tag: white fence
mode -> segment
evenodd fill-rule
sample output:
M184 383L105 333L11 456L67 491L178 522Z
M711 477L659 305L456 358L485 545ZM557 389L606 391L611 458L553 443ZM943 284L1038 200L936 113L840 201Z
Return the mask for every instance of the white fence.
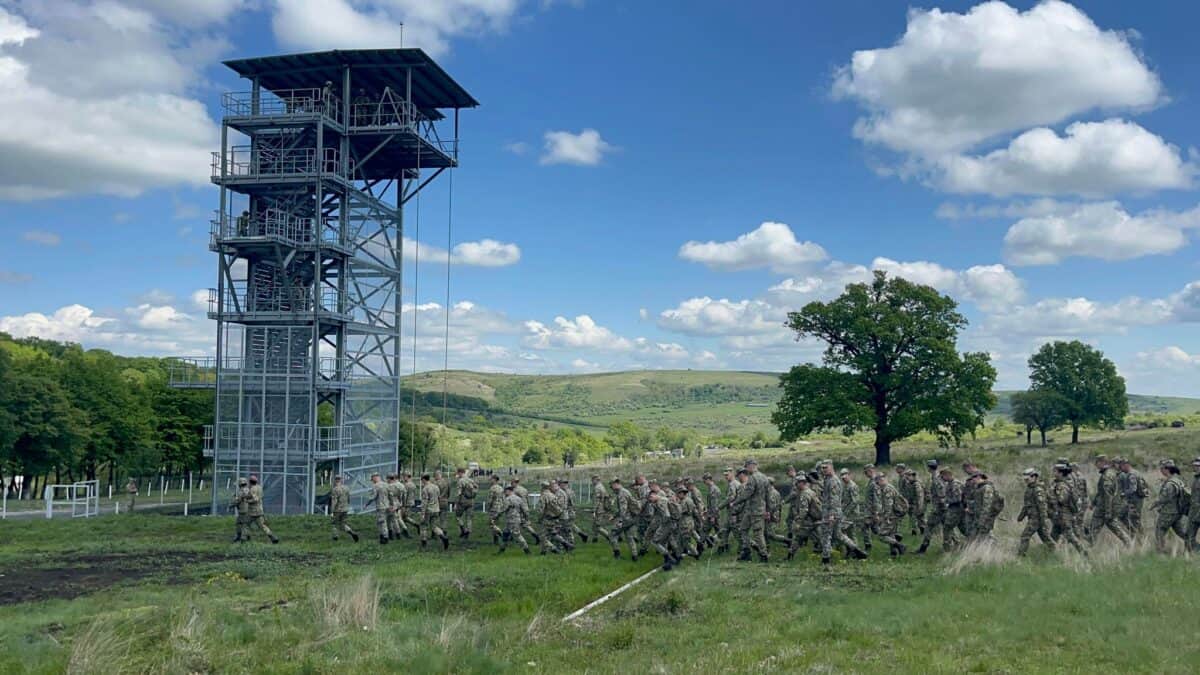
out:
M49 485L45 488L44 496L47 519L53 518L57 508L64 515L69 511L70 517L91 517L99 514L99 480L77 482L72 484L61 484Z

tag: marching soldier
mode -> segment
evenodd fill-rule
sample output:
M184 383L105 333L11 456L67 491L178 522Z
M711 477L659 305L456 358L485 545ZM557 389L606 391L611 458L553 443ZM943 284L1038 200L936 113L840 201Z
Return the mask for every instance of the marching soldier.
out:
M613 478L610 483L613 495L612 500L614 507L613 512L615 521L609 539L614 558L620 558L620 543L622 536L626 537L632 560L637 561L639 553L639 544L636 537L637 515L641 510L641 505L637 503L636 498L627 488L623 487L619 478Z
M797 550L806 544L815 536L822 519L822 509L819 496L809 487L807 475L799 474L795 479L793 491L796 495L792 501L792 511L790 537L787 560L793 559Z
M974 504L972 509L975 516L973 529L974 535L974 541L993 541L992 533L996 519L1002 511L1004 506L1004 500L986 474L980 471L972 476L972 482L974 482Z
M905 468L899 487L901 493L909 503L909 516L912 528L910 533L914 536L925 534L926 489L920 481L915 470Z
M859 525L863 531L863 549L870 553L872 546L872 536L875 532L876 526L875 520L878 509L878 488L875 482L876 468L872 465L867 465L862 468L867 481L863 488L865 494L860 511L862 515Z
M942 467L939 472L943 483L945 495L945 517L943 529L943 550L950 550L957 547L961 542L955 530L965 533L963 521L965 511L963 483L954 477L952 470L948 467Z
M1087 552L1081 542L1075 527L1075 513L1078 508L1078 502L1075 498L1070 477L1071 469L1068 463L1058 463L1054 465L1055 477L1051 485L1047 496L1052 526L1051 531L1051 538L1058 544L1064 539L1069 543L1080 553L1086 556Z
M493 535L493 543L499 544L503 532L499 525L506 507L506 498L509 494L513 494L511 490L511 484L508 488L501 486L500 477L496 474L491 475L491 485L489 489L486 506L487 513L489 520L489 527Z
M1017 523L1028 520L1020 536L1018 555L1023 556L1027 554L1030 541L1034 534L1038 535L1044 545L1052 551L1056 548L1051 532L1050 512L1046 497L1045 492L1039 480L1038 472L1032 468L1027 468L1023 473L1026 484L1022 509L1017 518Z
M419 535L420 539L420 548L424 550L431 535L439 538L443 545L443 550L448 550L449 540L441 526L441 496L438 486L431 478L428 473L421 476L421 498L420 503L421 515Z
M612 497L608 489L603 483L598 475L593 475L591 479L592 483L592 506L593 510L592 529L592 537L594 541L611 540L611 530L613 523L613 512L611 502Z
M676 490L677 500L679 507L679 516L677 534L679 542L677 552L681 555L689 555L699 561L701 549L697 547L696 524L698 516L698 508L693 500L686 485L681 485Z
M892 557L904 554L907 548L899 541L898 530L901 519L909 510L909 505L897 488L889 483L885 472L877 472L874 477L877 488L878 510L875 515L876 533L881 540L889 545L889 552Z
M255 526L265 534L273 544L278 544L279 540L273 533L266 522L263 507L263 492L256 475L250 475L248 491L245 497L247 508L246 520L247 519L246 531L248 535L250 526Z
M334 478L334 483L330 493L330 512L333 531L333 540L337 541L341 532L348 533L354 542L359 542L359 536L351 527L348 521L348 516L350 505L350 489L343 484L343 476L337 474Z
M853 475L848 468L842 468L839 472L842 489L841 501L843 530L847 537L854 540L857 532L862 536L862 546L865 551L870 551L871 547L870 533L867 524L867 507L862 498L859 487L853 479Z
M1115 472L1111 471L1111 464L1106 456L1101 455L1096 458L1095 463L1099 473L1096 491L1092 499L1092 514L1087 531L1087 537L1089 544L1093 544L1097 535L1105 528L1109 529L1123 544L1130 545L1130 540L1122 525L1118 522L1116 513L1119 497L1117 493L1117 489Z
M499 553L503 553L509 541L515 539L526 555L530 554L530 548L523 535L523 531L529 518L528 506L526 500L515 494L514 486L510 484L501 491L501 499L502 505L496 513L496 518L503 518L505 526L499 537ZM493 474L493 487L499 486L499 477Z
M387 522L388 538L393 540L401 537L412 538L403 519L404 503L406 498L404 484L400 482L397 474L388 474L387 479L388 506L387 515Z
M558 482L558 495L563 504L563 534L574 548L576 535L586 544L589 540L588 535L577 525L573 491L567 478L560 478Z
M786 528L783 534L779 533L778 526L783 520L783 498L775 486L773 477L767 477L769 487L766 499L766 516L764 530L765 539L768 547L771 541L781 542L786 546L789 542Z
M723 496L720 488L713 479L712 474L707 473L703 474L703 481L707 487L705 498L704 526L702 530L707 547L715 547L719 544L720 524L720 513L724 503Z
M1155 534L1156 550L1161 553L1165 553L1167 549L1166 536L1168 532L1173 532L1188 544L1187 529L1183 521L1185 512L1191 508L1187 500L1186 488L1180 476L1180 472L1173 460L1167 459L1160 462L1160 473L1163 479L1156 501L1152 508L1157 511Z
M739 553L743 546L738 527L741 515L741 505L736 496L741 487L741 483L738 477L740 471L735 474L734 469L727 466L723 474L727 484L726 497L722 509L726 511L726 519L721 529L721 543L717 550L718 553L728 552L731 534L737 534L737 540Z
M835 474L832 460L826 459L820 464L822 476L820 499L822 510L822 517L820 532L822 563L828 565L831 561L831 548L834 541L843 545L850 556L860 559L868 558L868 554L857 546L857 544L842 532L842 483Z
M540 522L542 530L541 535L541 554L566 552L574 548L561 535L561 523L563 515L563 506L556 492L554 483L547 481L542 481L539 502Z
M758 554L760 562L767 562L769 554L765 540L765 524L767 497L770 487L767 477L758 471L756 459L747 459L744 466L746 479L737 497L742 506L740 528L743 538L743 546L738 560L748 561L752 550Z
M435 470L432 481L438 489L438 500L437 525L444 533L448 528L448 521L450 510L450 495L451 485L449 480L444 476L440 470Z
M1131 464L1127 458L1122 458L1118 464L1119 476L1118 484L1126 506L1122 523L1133 537L1139 535L1143 532L1142 520L1143 508L1145 500L1149 495L1149 487L1145 479Z
M976 511L976 487L979 482L971 479L981 472L973 462L969 460L964 462L962 466L965 478L962 484L962 503L963 509L959 529L967 542L972 541L975 536L975 526L979 515Z
M939 476L938 469L939 464L937 459L931 459L926 462L930 475L927 491L928 501L924 538L916 553L923 554L927 551L933 537L941 530L945 549L949 546L951 531L950 533L945 524L947 513L946 484Z
M236 512L234 543L249 541L248 531L248 517L250 496L247 478L238 478L238 488L231 503L230 508Z
M391 506L391 494L387 485L380 478L379 473L373 473L370 478L372 485L372 495L364 505L364 508L373 505L375 506L376 520L379 542L382 546L389 542L389 521Z
M459 467L456 471L456 485L457 497L455 505L455 513L460 533L460 538L469 539L471 532L473 517L473 512L478 489L478 485L466 472L464 468Z
M137 482L134 478L130 477L125 486L125 491L127 495L127 513L133 513L135 507L135 503L139 490Z

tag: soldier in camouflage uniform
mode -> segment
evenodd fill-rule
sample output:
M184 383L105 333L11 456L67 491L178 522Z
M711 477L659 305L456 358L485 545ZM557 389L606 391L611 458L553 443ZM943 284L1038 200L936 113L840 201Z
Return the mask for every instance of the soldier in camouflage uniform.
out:
M589 536L576 523L576 511L574 501L574 493L567 478L558 479L559 496L564 504L563 527L564 533L574 547L576 535L586 544L589 540Z
M860 559L869 557L859 546L842 532L842 482L835 474L832 460L823 460L820 465L822 474L820 498L822 513L821 525L819 529L821 548L822 563L828 565L831 560L831 548L834 542L843 545L850 556Z
M416 507L420 500L420 490L414 481L412 474L407 472L403 474L404 494L404 502L401 515L407 525L419 530L421 518L421 516Z
M641 510L641 506L631 492L623 486L619 478L613 478L611 482L614 523L609 539L614 558L620 558L620 541L623 535L626 538L632 560L637 561L639 554L639 543L636 537L637 529L637 517Z
M961 541L955 531L964 532L962 523L965 510L963 492L963 483L954 477L952 470L948 467L942 467L939 472L943 483L945 504L945 515L943 523L943 550L948 551L958 547Z
M1087 551L1082 544L1075 530L1075 512L1078 508L1078 503L1074 496L1069 476L1071 471L1069 464L1059 463L1054 466L1055 476L1047 496L1052 525L1051 532L1051 538L1058 544L1064 539L1074 547L1081 555L1087 556Z
M448 478L445 477L440 470L435 470L432 481L438 489L438 502L437 523L438 527L444 532L448 530L448 521L450 514L450 504L451 490L452 486Z
M1173 460L1167 459L1160 462L1160 473L1163 479L1157 498L1152 508L1157 514L1155 532L1155 542L1157 551L1164 554L1167 550L1166 534L1171 531L1184 540L1186 549L1188 543L1184 509L1190 507L1190 503L1184 504L1188 498L1185 484L1180 476L1180 471Z
M1145 499L1149 496L1149 487L1145 479L1137 470L1133 469L1130 461L1123 457L1118 464L1118 487L1124 499L1126 507L1122 523L1133 536L1141 535L1143 531L1142 518Z
M405 496L405 489L403 483L399 482L396 474L388 474L387 479L388 503L387 517L387 527L389 539L398 539L401 535L407 538L411 536L402 518Z
M513 484L502 489L500 501L501 505L496 512L496 518L504 521L504 527L498 539L499 547L498 553L503 553L506 549L508 542L515 539L525 554L530 554L530 548L522 533L524 524L529 520L528 506L526 500L515 494ZM493 475L493 486L499 486L499 480L498 476Z
M351 527L348 522L348 515L350 507L350 490L344 485L342 475L336 475L333 480L333 485L330 491L330 514L333 531L333 540L337 541L342 532L348 533L354 542L359 542L359 536Z
M1116 520L1122 525L1132 538L1134 534L1127 524L1128 516L1128 502L1125 495L1128 488L1128 475L1120 470L1122 462L1125 461L1123 457L1117 456L1112 461L1112 470L1115 476L1116 490L1117 499L1115 501L1114 511Z
M740 529L743 539L743 546L738 560L748 561L752 550L758 554L760 562L768 562L769 556L765 536L765 524L767 500L770 484L766 476L758 471L756 459L748 459L745 463L746 479L737 497L742 507L741 514Z
M820 498L808 485L808 477L802 473L795 477L793 492L794 496L791 501L790 536L787 559L792 560L798 550L816 536L822 521L822 509Z
M374 504L379 541L381 545L387 544L389 540L389 512L391 508L391 495L387 484L382 481L378 473L372 473L371 478L371 496L364 505L364 509Z
M127 496L127 513L133 513L137 496L139 491L138 485L135 479L131 477L128 480L126 484L125 489Z
M697 537L696 524L699 517L699 509L692 497L689 489L684 485L677 489L680 515L678 526L678 536L680 543L679 554L684 555L689 555L698 560L702 549Z
M421 476L421 501L420 548L424 550L431 535L439 538L443 545L443 550L448 549L449 540L441 526L442 519L441 514L441 496L438 486L427 473Z
M567 551L573 548L562 535L562 520L564 511L563 504L557 493L555 484L549 481L542 481L539 502L540 524L542 529L541 536L542 554L552 553L556 554Z
M238 486L230 505L231 510L235 510L235 534L234 543L250 541L248 530L248 516L250 496L248 482L246 478L238 478Z
M1096 491L1092 499L1092 515L1088 526L1087 537L1089 544L1093 544L1097 535L1106 527L1120 540L1122 544L1129 545L1130 540L1122 525L1118 521L1116 515L1116 509L1119 499L1117 492L1116 477L1106 456L1102 455L1096 458L1096 466L1099 472Z
M247 523L247 535L250 527L255 526L265 534L273 544L278 544L279 540L273 533L266 522L263 507L263 492L256 475L250 475L249 480L249 493L247 499L248 504Z
M764 534L767 545L772 541L780 542L786 545L790 542L787 535L787 528L782 535L779 531L779 526L783 521L783 509L784 501L779 491L775 486L773 477L767 477L769 486L766 501L766 516Z
M1030 541L1034 534L1038 535L1045 546L1052 551L1056 548L1051 533L1051 527L1050 510L1044 489L1041 485L1037 471L1031 467L1022 472L1026 483L1022 509L1017 518L1017 523L1028 520L1020 536L1018 555L1023 556L1027 554Z
M658 491L649 491L646 499L649 506L650 520L647 531L651 546L663 557L663 571L670 571L679 561L671 550L671 535L672 526L670 512L666 497Z
M485 507L489 522L489 527L493 536L493 543L499 544L503 530L500 526L502 519L502 514L506 508L506 488L502 486L499 474L492 474Z
M890 556L895 557L905 553L906 547L900 543L900 536L898 530L902 518L909 510L909 506L906 500L896 487L890 484L884 472L877 472L875 476L875 483L877 487L877 510L874 520L876 524L876 533L880 540L889 545Z
M938 462L935 458L925 462L931 476L926 490L927 498L927 514L925 518L925 533L922 543L916 552L923 555L928 549L933 537L941 530L944 542L948 542L948 528L944 525L947 513L946 484L938 475Z
M703 481L707 487L705 495L705 504L704 523L701 531L707 547L714 547L719 544L720 524L719 516L724 503L722 492L709 473L704 473Z
M974 532L973 541L979 542L986 541L995 541L992 533L995 521L1003 507L1003 499L997 492L994 484L984 472L978 472L971 478L974 483L974 502L972 510L975 515Z
M1067 464L1071 470L1070 477L1072 485L1072 491L1078 503L1078 508L1075 514L1075 530L1077 535L1086 538L1088 530L1086 520L1086 515L1090 501L1088 484L1086 479L1080 471L1079 465L1064 458L1059 458L1058 463Z
M862 538L862 548L868 552L871 547L871 538L870 533L865 524L867 520L867 507L860 495L859 487L854 481L851 472L846 468L842 468L839 473L842 490L841 497L842 531L849 539L854 540L857 532ZM849 555L848 549L844 552Z
M976 489L977 481L971 479L979 473L979 468L970 461L965 461L962 466L965 478L962 489L962 496L963 512L959 527L966 541L972 541L975 536L975 526L978 516L975 510L976 504Z
M458 467L456 471L456 492L455 513L458 526L460 530L460 538L465 540L470 538L473 521L473 515L478 488L477 484L472 477L468 475L464 468Z
M909 511L907 515L911 522L911 535L925 535L926 490L919 480L915 471L911 469L905 469L900 479L899 490L909 504Z
M1197 533L1200 529L1200 457L1196 457L1192 463L1194 474L1191 489L1191 498L1189 503L1188 524L1186 540L1187 547L1193 552L1200 550L1200 545L1197 541Z
M593 512L591 537L597 542L605 540L611 540L612 516L612 509L610 503L611 495L597 474L591 477L592 483L592 508Z
M861 519L858 523L863 533L863 549L870 553L872 546L872 540L876 530L876 524L875 517L879 508L878 502L879 500L878 487L875 482L874 478L877 472L876 468L872 465L868 465L863 468L866 481L863 487L863 503L860 509Z
M741 483L737 476L742 472L735 473L731 467L727 467L724 472L724 477L727 483L727 489L722 510L726 510L726 518L721 530L721 543L717 550L718 553L723 553L729 550L731 534L738 534L738 523L740 519L740 503L736 501L736 496L741 487ZM743 546L739 533L737 539L739 553Z

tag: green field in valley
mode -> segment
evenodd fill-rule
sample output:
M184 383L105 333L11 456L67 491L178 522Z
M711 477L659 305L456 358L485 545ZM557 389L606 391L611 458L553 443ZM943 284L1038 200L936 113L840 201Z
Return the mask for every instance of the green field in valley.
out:
M477 529L473 542L421 553L410 540L390 544L331 542L324 517L272 518L283 544L231 544L232 518L136 514L90 520L21 520L0 524L0 673L209 673L502 672L546 669L570 673L687 672L1123 672L1194 673L1200 661L1200 647L1190 626L1200 599L1196 561L1175 547L1173 556L1158 556L1144 543L1128 551L1103 538L1087 559L1038 547L1024 561L1014 557L1020 494L1017 472L1026 465L1046 466L1060 452L1084 461L1096 453L1131 455L1144 470L1163 456L1192 457L1200 435L1188 429L1123 433L1049 451L1017 445L981 444L949 454L919 443L897 447L897 460L912 464L932 455L953 462L969 454L996 478L1009 501L995 547L892 559L877 545L870 561L821 567L812 555L785 563L777 546L772 563L736 563L731 556L710 556L651 578L571 623L562 616L655 567L656 555L641 561L613 560L605 545L587 544L565 557L526 556L513 548L501 557ZM871 456L865 447L818 447L794 452L774 451L762 458L764 469L779 476L787 464L809 463L822 452L856 468ZM637 467L661 475L693 474L715 463L735 463L744 453ZM353 516L359 531L371 532L371 515ZM605 469L629 475L633 466Z

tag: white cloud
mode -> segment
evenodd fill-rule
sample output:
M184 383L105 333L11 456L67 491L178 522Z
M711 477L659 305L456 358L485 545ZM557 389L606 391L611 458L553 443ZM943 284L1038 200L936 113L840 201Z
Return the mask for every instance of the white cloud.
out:
M940 291L963 300L973 302L985 309L993 309L1007 307L1019 302L1024 296L1024 283L1004 266L999 264L976 266L960 271L947 268L935 263L924 261L900 262L880 257L873 260L872 269L884 271L891 275L902 277L915 283L931 286Z
M62 240L59 234L51 232L39 230L30 230L23 233L22 238L26 241L46 246L58 246Z
M946 220L975 220L1003 218L1020 218L1048 216L1069 213L1079 207L1079 203L1059 201L1049 198L1039 198L1026 201L1017 201L1001 204L982 204L945 202L939 205L935 212L936 217Z
M544 151L539 161L543 165L566 164L582 166L595 166L600 164L606 154L614 149L612 145L603 140L598 131L588 128L576 134L568 131L547 131L544 135Z
M1119 365L1121 374L1126 378L1128 388L1131 392L1163 395L1195 396L1196 392L1196 380L1200 372L1200 354L1191 353L1176 345L1138 352L1132 359Z
M1100 29L1085 13L1064 2L1048 1L1021 12L1001 2L984 2L964 14L938 10L910 9L905 34L891 47L855 52L849 64L838 70L832 87L835 97L853 99L865 107L868 113L855 124L856 137L903 152L931 156L962 151L986 140L1034 126L1053 124L1091 110L1144 109L1162 100L1162 84L1130 43L1131 33Z
M184 31L138 7L113 1L86 4L72 0L50 3L23 3L18 11L0 8L0 90L7 92L0 114L0 199L31 200L88 192L132 197L149 188L176 184L207 185L209 152L218 145L217 128L202 103L183 92L198 83L202 69L227 48L224 41L207 32Z
M1021 134L1005 147L980 156L945 156L936 160L931 181L943 190L958 193L979 193L1001 196L1016 194L1073 194L1093 196L1164 189L1183 189L1191 187L1196 168L1181 158L1179 149L1135 123L1118 119L1110 119L1100 122L1076 122L1067 127L1063 136L1048 128L1035 128Z
M660 312L657 322L660 328L668 331L699 336L759 334L777 330L786 318L786 313L781 309L761 300L747 300L733 301L726 299L715 299L706 296L687 299L674 308Z
M521 141L507 143L503 146L506 151L518 156L526 154L531 149L529 144Z
M577 358L572 360L570 364L573 369L584 372L595 372L600 369L600 365L597 363L588 361L581 358Z
M689 354L686 348L679 344L673 342L669 343L657 342L649 340L643 337L639 337L634 340L635 350L641 355L657 359L661 359L670 361L683 360L688 358Z
M1131 216L1117 201L1077 205L1072 211L1063 214L1023 218L1010 228L1004 238L1006 259L1016 265L1041 265L1056 264L1071 256L1099 258L1105 260L1123 260L1150 255L1173 253L1186 245L1188 240L1186 232L1200 227L1200 206L1184 212L1154 210Z
M1013 336L1032 336L1044 338L1122 334L1132 327L1163 324L1172 320L1176 315L1170 301L1163 299L1146 299L1132 297L1110 303L1095 301L1084 297L1043 299L1031 305L1018 306L985 318L984 328L988 333Z
M688 241L680 247L679 256L685 260L701 263L715 269L741 270L767 267L781 273L804 269L827 258L827 252L819 245L810 241L799 242L788 225L769 221L763 223L753 231L743 234L731 241Z
M466 242L455 245L449 256L451 264L458 265L489 267L500 267L516 264L521 259L521 250L516 244L501 242L491 239L483 239L478 241ZM406 236L403 240L404 260L415 261L419 258L421 263L427 263L445 265L447 260L447 249L423 243L419 244Z
M311 50L325 49L419 47L437 58L448 51L451 38L504 31L516 14L520 4L518 0L370 0L275 0L272 28L278 41L288 47Z
M826 300L840 295L848 284L868 282L871 278L871 272L866 266L833 261L818 271L807 276L789 278L769 288L768 292L778 303L791 307L797 307L801 304L813 300Z
M1190 354L1178 346L1168 346L1155 350L1140 352L1136 355L1139 361L1152 365L1167 371L1182 367L1200 368L1200 354Z
M589 315L580 315L573 320L560 316L555 318L552 325L547 325L535 320L526 321L524 325L527 334L523 341L526 346L536 349L593 349L607 351L627 351L633 348L633 342L618 335L606 327L598 325Z
M160 355L172 355L210 353L215 343L209 322L182 313L173 307L144 304L126 309L123 317L103 315L88 307L78 304L72 304L61 308L49 315L33 312L22 315L0 317L0 331L19 337L37 336L46 339L78 343L87 348L102 348L129 355L155 354Z

